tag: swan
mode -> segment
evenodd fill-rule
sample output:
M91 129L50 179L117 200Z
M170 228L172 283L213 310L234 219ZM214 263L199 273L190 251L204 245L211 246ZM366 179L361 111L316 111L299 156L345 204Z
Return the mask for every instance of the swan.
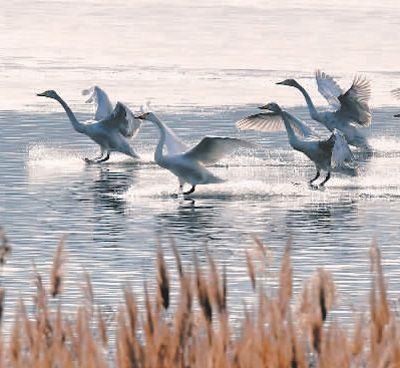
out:
M336 111L320 112L316 110L311 98L305 89L295 79L287 79L276 84L291 86L297 88L303 95L307 103L311 118L321 123L332 132L336 129L342 132L349 144L360 147L371 149L364 134L359 128L371 125L371 114L368 103L371 94L370 83L365 76L355 76L351 87L345 93L340 87L334 80L334 79L325 73L317 69L315 76L319 92Z
M249 148L254 146L252 144L241 139L225 137L214 137L206 136L195 146L190 149L174 135L173 131L162 122L158 118L153 112L146 112L136 116L137 119L149 121L159 128L160 132L160 138L155 151L154 157L155 161L159 166L168 170L179 178L179 192L188 195L195 191L196 185L201 184L219 183L224 181L213 174L203 165L207 164L211 164L216 162L239 147L244 147ZM183 193L183 187L185 183L191 184L191 189ZM163 153L164 144L167 148L167 154Z
M313 182L319 178L322 170L327 172L325 179L318 185L322 188L331 176L331 171L333 168L343 166L345 162L355 161L353 155L342 133L335 129L328 139L322 139L305 123L281 108L278 104L272 102L258 108L269 111L248 116L236 122L236 127L241 130L274 131L281 131L285 126L288 136L290 145L294 149L305 154L315 165L317 172L315 177L309 181L310 185L314 187ZM354 174L354 168L347 167L348 171Z
M128 139L133 137L137 134L141 124L134 116L128 107L119 101L109 115L105 115L105 111L102 118L98 120L90 120L83 123L78 121L71 109L63 99L53 90L49 90L36 95L51 98L57 101L61 104L70 120L73 127L78 133L85 134L100 146L101 152L100 156L93 159L85 158L85 161L89 163L100 163L108 160L111 152L115 151L123 153L133 158L138 159L139 157L131 146Z

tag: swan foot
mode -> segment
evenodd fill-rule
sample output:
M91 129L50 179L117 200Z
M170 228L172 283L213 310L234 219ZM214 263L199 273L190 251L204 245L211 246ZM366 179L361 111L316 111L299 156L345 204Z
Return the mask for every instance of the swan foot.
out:
M84 161L89 164L95 164L107 161L110 157L109 153L107 153L104 157L102 156L94 158L95 159L84 158Z
M193 185L190 190L189 190L185 192L183 192L184 195L188 195L193 193L195 191L195 187L197 186Z
M329 171L326 177L319 185L320 188L323 188L326 182L330 179L331 175L331 174Z
M320 175L320 171L318 170L315 177L309 181L309 183L312 187L313 186L313 182L318 179Z

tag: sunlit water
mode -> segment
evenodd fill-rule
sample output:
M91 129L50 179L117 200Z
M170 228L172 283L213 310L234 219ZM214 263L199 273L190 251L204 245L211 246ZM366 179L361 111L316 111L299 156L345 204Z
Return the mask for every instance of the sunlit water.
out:
M33 261L39 270L48 273L57 242L63 234L68 234L65 295L64 300L70 310L81 301L82 274L86 270L92 275L96 303L112 311L121 301L121 287L129 282L137 292L142 290L144 280L154 280L156 244L161 241L174 279L173 257L168 247L170 236L174 238L186 265L190 267L194 251L203 260L206 243L218 263L227 266L231 307L234 319L244 305L238 299L252 303L252 294L246 271L244 251L252 248L252 236L256 235L270 247L274 255L271 281L288 238L293 238L292 256L296 291L316 267L322 266L332 271L339 290L338 313L345 316L352 304L366 304L369 285L368 249L375 236L382 249L393 303L399 289L400 148L399 121L392 117L397 110L389 91L400 85L395 34L399 34L397 2L386 1L381 5L364 3L362 8L351 2L321 7L319 2L275 5L261 3L206 5L179 3L168 6L156 3L94 2L36 2L32 5L17 1L5 5L0 24L0 86L2 93L0 104L0 225L5 229L14 250L1 275L1 284L7 288L5 317L11 319L18 296L30 296L34 287L32 277ZM343 87L350 86L353 72L362 71L373 81L373 125L369 132L374 152L371 158L356 152L360 165L360 176L351 178L335 173L324 190L311 190L306 183L316 173L309 161L301 154L291 151L284 133L246 133L235 130L234 121L254 111L257 104L276 100L304 119L309 119L302 97L293 89L273 84L292 75L308 88L320 106L325 103L316 90L312 74L317 66L336 76ZM152 159L159 132L146 123L133 144L143 159L137 163L121 155L113 155L108 164L87 166L82 158L97 156L97 147L86 138L74 132L60 106L54 101L35 97L34 92L56 88L82 121L90 117L90 107L84 104L79 91L95 83L101 85L115 99L121 99L135 109L144 101L152 100L154 111L187 142L193 144L206 134L244 137L260 145L253 151L241 151L210 169L226 183L199 187L189 200L172 198L178 187L177 179L155 165Z

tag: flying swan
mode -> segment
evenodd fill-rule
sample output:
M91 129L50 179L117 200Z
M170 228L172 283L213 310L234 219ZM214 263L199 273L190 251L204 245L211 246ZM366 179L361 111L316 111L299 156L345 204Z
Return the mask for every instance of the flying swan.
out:
M168 170L178 177L179 183L179 192L188 195L195 191L196 185L201 184L219 183L224 181L213 174L203 165L211 164L216 162L239 147L244 147L249 148L254 146L252 144L241 139L225 137L212 137L206 136L193 148L187 149L186 145L180 141L168 127L158 119L154 113L150 112L146 112L136 116L137 119L150 121L158 127L160 131L160 138L154 156L155 161L159 166ZM183 187L185 183L191 184L191 189L183 193ZM167 148L167 154L163 153L164 144Z
M287 79L276 84L291 86L297 88L303 95L307 104L311 118L322 124L332 132L336 129L342 132L348 143L355 146L371 149L364 134L359 127L368 127L371 123L371 114L368 103L371 94L370 83L365 76L355 76L351 87L345 93L329 74L317 70L315 76L319 92L336 111L331 111L321 112L317 111L310 96L305 89L295 79Z
M100 146L101 152L100 156L93 159L85 158L85 161L89 163L99 163L107 161L110 157L110 153L115 151L123 153L133 158L138 159L139 157L131 146L129 140L137 134L142 123L136 119L128 107L119 101L112 110L112 106L106 94L101 90L107 98L109 104L105 109L103 104L98 104L98 108L95 115L95 119L84 122L79 122L70 108L64 100L53 90L49 90L36 95L54 99L61 104L70 120L73 127L78 133L85 134Z
M313 182L319 178L322 169L328 173L325 178L319 185L321 188L330 178L332 168L344 166L344 163L354 161L353 155L342 133L335 129L329 138L325 140L321 139L308 125L286 111L282 110L278 104L274 103L270 103L259 108L263 110L270 110L243 118L236 123L236 127L241 130L272 131L280 131L286 128L290 144L292 148L305 154L315 165L317 172L315 177L309 181L310 185L314 187ZM353 174L354 169L347 167Z

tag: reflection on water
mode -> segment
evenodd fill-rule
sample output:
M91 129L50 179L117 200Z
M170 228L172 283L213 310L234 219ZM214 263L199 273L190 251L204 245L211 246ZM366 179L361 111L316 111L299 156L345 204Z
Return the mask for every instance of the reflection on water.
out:
M82 158L95 152L97 148L84 137L73 132L62 113L52 114L3 113L1 123L14 119L14 125L3 130L0 167L4 174L0 179L0 220L13 245L14 252L3 272L2 283L9 289L6 308L6 319L11 318L11 312L17 296L31 293L33 285L25 281L31 279L32 259L44 273L48 272L56 244L62 234L68 233L67 245L68 257L65 301L71 309L79 302L81 276L84 269L92 274L97 303L104 305L117 305L120 297L121 285L129 281L136 290L141 290L145 278L153 280L156 245L160 242L164 246L169 266L174 270L173 258L168 245L172 236L180 251L185 265L191 267L193 252L203 261L206 245L218 262L227 268L232 312L235 319L242 305L238 300L251 302L252 294L246 272L244 251L252 246L252 236L256 235L266 242L274 255L273 274L287 239L292 236L295 291L316 267L323 266L332 271L340 290L349 293L351 297L340 302L339 312L349 303L363 300L369 287L368 248L372 238L376 235L387 261L386 270L394 290L398 289L400 274L396 266L400 253L397 246L400 236L397 220L400 215L400 188L399 143L396 138L399 128L390 109L376 111L383 121L381 130L374 126L371 132L372 155L356 154L360 162L360 177L348 177L336 172L324 190L311 190L307 183L315 169L305 157L290 149L285 134L238 133L234 128L232 121L252 111L252 107L223 109L180 112L179 135L189 143L194 143L206 134L240 136L260 144L255 151L243 151L210 168L217 175L225 179L225 183L198 187L190 199L174 198L178 185L176 177L151 162L158 137L153 126L145 124L133 144L144 159L138 162L118 154L112 155L111 161L101 165L86 165ZM161 117L172 126L176 121L176 115L160 112ZM305 108L293 108L296 115L307 117ZM353 293L355 287L362 292L357 295ZM24 137L16 143L14 136ZM21 134L28 129L30 135ZM172 280L177 276L171 271Z

